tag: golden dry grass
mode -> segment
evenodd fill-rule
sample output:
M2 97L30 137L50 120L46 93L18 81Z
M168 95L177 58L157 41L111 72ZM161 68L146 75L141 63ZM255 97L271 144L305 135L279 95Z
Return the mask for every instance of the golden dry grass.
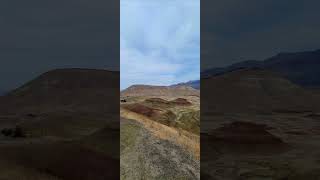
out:
M196 159L199 160L200 158L200 136L186 131L181 129L177 129L172 127L169 127L160 123L154 121L145 116L127 110L121 107L120 112L121 116L125 118L135 120L143 124L145 128L159 138L170 141L186 149L193 154Z

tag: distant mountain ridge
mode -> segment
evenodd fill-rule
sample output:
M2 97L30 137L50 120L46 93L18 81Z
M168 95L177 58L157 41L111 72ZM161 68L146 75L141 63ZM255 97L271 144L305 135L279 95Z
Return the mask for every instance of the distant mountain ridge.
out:
M298 52L292 53L280 53L274 56L261 61L253 60L244 61L230 65L231 66L224 67L214 68L206 70L201 73L201 77L203 78L207 77L214 76L241 69L254 69L256 68L268 70L276 72L280 74L294 83L306 87L320 87L320 49L313 51Z
M189 86L161 86L143 85L133 85L122 91L121 92L121 96L200 96L200 91Z
M185 82L172 85L171 84L172 87L181 86L189 86L195 89L200 89L200 81L198 80L193 80L191 81Z

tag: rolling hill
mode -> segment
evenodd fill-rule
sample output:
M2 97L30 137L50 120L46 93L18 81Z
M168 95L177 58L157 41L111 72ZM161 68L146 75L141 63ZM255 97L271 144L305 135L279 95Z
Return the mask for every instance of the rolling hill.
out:
M134 85L122 91L121 92L121 96L164 96L168 97L177 96L200 96L200 91L193 88L189 86L159 86L141 85Z
M307 89L290 81L280 73L270 71L259 68L243 68L201 79L201 93L203 98L201 102L201 179L287 179L291 180L300 179L319 179L320 175L318 172L320 148L318 141L319 135L319 129L320 97L317 90L311 89Z
M3 155L0 159L0 179L28 179L32 180L37 179L75 179L79 180L100 179L119 179L120 174L119 167L119 143L119 136L120 132L119 125L119 100L117 96L119 93L119 72L114 72L105 70L85 69L57 69L45 73L31 81L0 98L0 151ZM16 137L4 132L12 131L15 132L18 126L23 136ZM111 133L103 133L106 131Z
M288 111L312 111L316 109L319 102L313 93L291 82L277 73L269 71L257 69L244 69L240 70L237 70L217 76L215 76L203 79L203 84L201 90L203 94L207 94L205 102L215 102L210 104L210 107L204 105L204 108L210 108L211 111L224 112L263 112L268 113L285 110Z
M34 109L36 112L39 108L43 113L45 108L52 111L53 106L55 106L62 109L67 106L72 106L73 109L88 107L87 110L92 106L90 110L95 111L97 110L102 111L117 111L114 105L107 106L110 105L104 102L113 100L116 103L114 94L118 88L119 80L118 73L104 70L84 69L58 69L43 74L31 81L7 94L6 96L2 97L2 101L0 104L1 109L9 112L13 110L15 114L18 111L22 111L25 109Z

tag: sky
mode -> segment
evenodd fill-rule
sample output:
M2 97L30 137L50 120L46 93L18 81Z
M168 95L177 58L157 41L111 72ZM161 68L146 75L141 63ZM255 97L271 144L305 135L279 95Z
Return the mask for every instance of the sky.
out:
M201 69L203 70L214 67L220 67L244 60L262 60L270 57L282 52L289 52L310 51L320 49L320 13L319 9L320 5L320 0L225 0L221 1L209 0L201 0Z
M162 85L169 85L186 81L199 79L200 73L200 0L121 0L120 7L120 60L121 90L135 84Z
M168 84L197 79L199 66L200 30L201 26L201 69L224 66L237 62L250 59L259 60L267 58L281 52L287 52L308 51L320 48L320 0L225 0L221 1L209 0L194 0L119 0L89 0L13 0L2 0L0 6L0 93L17 87L46 71L57 68L81 67L87 68L110 69L119 70L121 56L121 86L125 87L132 83L161 84Z
M119 36L120 32L120 19L119 15L120 5L119 0L47 0L2 0L0 4L0 93L16 88L47 71L58 68L89 68L113 70L119 70L120 48Z

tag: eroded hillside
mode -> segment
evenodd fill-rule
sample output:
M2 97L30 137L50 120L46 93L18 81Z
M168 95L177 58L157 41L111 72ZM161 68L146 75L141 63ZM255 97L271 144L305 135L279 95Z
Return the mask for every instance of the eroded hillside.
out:
M157 87L145 86L147 89L142 88L143 86L139 86L139 88L134 87L121 93L121 131L121 179L200 179L200 140L199 136L200 128L200 106L199 91L193 89L188 87L173 88L165 87ZM167 96L164 92L170 92Z

